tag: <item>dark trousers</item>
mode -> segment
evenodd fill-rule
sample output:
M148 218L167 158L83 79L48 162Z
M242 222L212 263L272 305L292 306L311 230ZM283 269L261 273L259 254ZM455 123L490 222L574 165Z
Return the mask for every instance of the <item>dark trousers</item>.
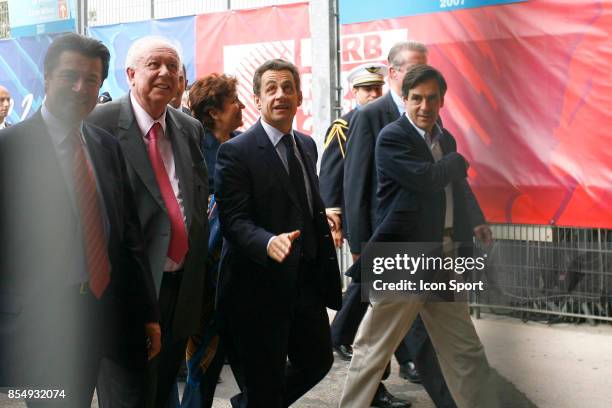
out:
M28 353L41 353L35 362L27 367L33 381L28 387L34 389L50 389L63 391L65 396L52 399L33 399L27 401L27 407L82 407L91 405L95 385L101 356L101 342L104 330L99 301L85 288L81 291L80 285L69 287L64 294L56 300L57 304L47 305L46 315L49 320L41 322L38 335L33 334L31 340L39 343L36 349L30 349Z
M185 351L187 338L176 339L172 332L172 328L174 321L174 313L180 287L182 274L164 273L160 290L159 302L161 321L161 341L162 345L160 353L148 362L145 372L126 367L116 362L104 361L98 381L98 393L101 408L112 408L125 406L125 401L133 401L142 399L140 390L143 386L144 380L144 403L137 406L161 408L172 406L174 402L170 397L175 386L177 375L181 362L185 357Z
M241 393L232 398L232 406L243 408L280 408L288 407L313 387L327 374L333 363L328 317L322 302L314 290L312 284L306 284L292 301L280 304L272 299L259 299L257 306L246 306L243 301L241 306L229 299L229 303L224 308L224 320L227 331L227 345L234 374L242 386Z

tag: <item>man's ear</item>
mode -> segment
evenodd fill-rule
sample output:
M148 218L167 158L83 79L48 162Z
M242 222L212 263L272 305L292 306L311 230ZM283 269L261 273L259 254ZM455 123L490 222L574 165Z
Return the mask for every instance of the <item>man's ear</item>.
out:
M301 106L303 100L303 96L301 90L298 93L298 98L297 105L298 107Z
M259 96L260 95L254 95L253 98L255 104L258 110L261 110L261 100Z
M216 108L212 108L214 109L209 110L209 114L210 116L213 120L217 120L218 114L219 116L219 112Z
M441 96L440 104L440 108L442 108L444 105L444 96Z
M126 73L128 81L128 83L131 87L133 84L133 83L135 71L133 68L129 67L127 68L126 69Z

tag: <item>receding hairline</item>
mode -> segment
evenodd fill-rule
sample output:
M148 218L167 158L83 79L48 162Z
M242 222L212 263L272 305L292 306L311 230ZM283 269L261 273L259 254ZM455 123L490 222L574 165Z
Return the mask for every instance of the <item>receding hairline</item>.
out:
M177 45L173 44L170 40L164 37L156 36L146 36L135 41L128 50L125 61L125 68L135 68L136 64L146 58L147 54L156 49L163 49L171 51L176 55L178 61L182 66L182 60L181 53Z
M410 51L423 54L423 55L427 56L428 52L426 45L420 42L410 40L412 41L404 41L394 44L390 50L387 58L389 66L396 67L403 65L404 61L400 58L403 53L407 51Z
M9 90L5 87L1 85L0 86L0 92L4 92L10 95L10 94Z

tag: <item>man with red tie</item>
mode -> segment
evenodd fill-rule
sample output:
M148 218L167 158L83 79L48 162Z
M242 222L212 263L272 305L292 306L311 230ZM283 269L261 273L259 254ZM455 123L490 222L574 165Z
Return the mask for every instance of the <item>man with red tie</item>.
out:
M207 305L212 305L211 297L205 295L205 279L208 233L207 209L208 179L206 164L198 146L204 132L199 122L167 105L177 93L181 61L177 47L164 37L144 37L132 43L126 58L126 70L130 92L122 98L96 107L89 119L116 136L124 153L130 184L135 193L138 215L143 228L145 248L150 263L160 308L162 345L160 355L150 363L146 373L148 385L147 406L165 407L168 402L185 349L188 336L196 333ZM138 380L139 372L130 372L112 362L105 362L98 386L99 394L113 393L114 380L119 376ZM120 406L121 401L113 401L112 407Z
M68 34L58 38L50 45L44 61L45 101L41 109L31 118L0 132L0 201L2 205L0 218L0 387L7 387L14 392L26 390L30 406L84 407L90 406L102 356L136 367L142 367L159 352L159 316L149 264L144 252L142 235L123 157L119 143L105 130L82 121L96 104L99 89L108 73L110 53L101 42L75 34ZM122 406L137 407L142 403L143 387L134 390L134 399L126 398ZM147 355L146 336L149 346Z

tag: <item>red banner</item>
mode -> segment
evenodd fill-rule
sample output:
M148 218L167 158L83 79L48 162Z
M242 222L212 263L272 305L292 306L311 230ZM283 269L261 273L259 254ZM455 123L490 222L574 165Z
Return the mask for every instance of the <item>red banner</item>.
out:
M471 162L470 181L490 222L540 224L612 228L612 149L607 148L612 139L607 132L612 126L612 72L609 67L612 60L612 0L534 0L524 3L460 10L342 26L343 79L352 66L368 61L385 61L390 46L399 40L412 39L424 42L429 48L429 63L443 72L450 86L441 112L445 125L457 137L459 149ZM235 74L240 79L242 99L251 103L244 114L250 124L259 115L252 104L252 73L259 63L271 57L283 57L296 63L302 69L305 103L297 121L297 127L310 133L310 51L308 9L307 3L255 10L202 15L197 17L197 76L217 70ZM350 108L350 90L346 88L345 110Z
M612 123L612 72L609 67L612 60L612 1L562 1L542 0L525 3L463 10L346 26L343 34L377 31L382 33L402 27L407 30L407 38L425 42L430 49L429 62L443 72L449 82L449 89L442 112L444 123L458 139L459 148L471 161L470 181L490 221L612 228L612 149L605 148L612 140L608 133Z
M265 61L272 58L282 58L292 62L300 69L304 101L296 116L296 128L311 134L310 113L312 96L310 92L311 66L310 32L309 27L309 8L307 3L299 3L284 6L199 15L196 19L196 78L214 72L223 72L237 76L239 83L239 95L246 107L243 113L245 128L251 125L260 117L252 98L252 80L255 69Z

